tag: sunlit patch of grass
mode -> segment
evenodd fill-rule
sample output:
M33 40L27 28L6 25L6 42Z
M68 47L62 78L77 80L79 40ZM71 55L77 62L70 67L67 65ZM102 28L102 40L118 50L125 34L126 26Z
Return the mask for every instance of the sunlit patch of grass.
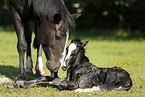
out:
M6 87L11 83L0 84L0 97L12 96L18 96L23 97L28 96L37 97L35 96L45 97L49 97L53 96L64 97L64 96L69 97L87 97L91 96L94 97L98 96L109 97L107 96L116 97L120 97L124 96L127 97L131 96L136 97L141 97L145 96L145 45L145 41L143 37L135 37L131 38L130 36L130 32L126 32L122 30L117 31L117 30L112 31L110 30L102 30L90 29L92 30L88 30L79 32L75 32L69 39L68 45L70 43L71 39L77 36L81 38L82 40L83 41L90 40L86 47L86 54L89 58L91 63L97 66L102 67L109 67L118 66L128 71L133 81L133 87L128 91L105 91L89 93L81 93L75 94L74 91L66 90L68 91L59 91L57 88L48 86L44 87L38 85L26 88L22 88L10 89ZM14 31L12 30L7 29L7 30L3 28L2 30L0 27L0 77L7 77L11 79L13 81L15 81L17 77L17 72L19 63L17 49L16 50L17 40L16 35ZM32 48L33 64L33 70L35 74L35 68L37 52L36 49ZM45 75L50 75L50 73L45 65L46 61L46 59L44 53L43 54L43 60ZM67 73L62 70L59 71L59 77L61 78L65 78ZM34 35L33 33L33 37L34 39Z

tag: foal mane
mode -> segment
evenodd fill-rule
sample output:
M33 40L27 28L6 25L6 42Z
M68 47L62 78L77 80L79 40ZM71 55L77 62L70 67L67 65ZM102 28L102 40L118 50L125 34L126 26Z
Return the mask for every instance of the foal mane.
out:
M88 56L87 58L85 54L85 49L83 48L79 48L81 49L77 54L77 56L75 62L76 63L81 62L79 63L89 62Z
M70 31L73 31L75 28L75 22L68 10L65 5L63 1L61 0L28 0L28 6L33 6L33 9L36 14L41 18L39 19L43 19L41 20L45 19L54 18L52 17L56 14L59 14L63 20L64 22L63 28L64 28L66 32L69 28Z

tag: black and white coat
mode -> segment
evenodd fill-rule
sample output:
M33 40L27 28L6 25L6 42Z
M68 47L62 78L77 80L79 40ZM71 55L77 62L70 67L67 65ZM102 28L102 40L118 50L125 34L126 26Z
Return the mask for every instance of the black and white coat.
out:
M89 60L85 55L85 50L84 48L88 42L89 41L81 42L81 40L77 38L74 38L70 44L67 49L67 54L65 60L65 67L62 69L66 70L68 66L67 77L66 79L55 79L55 80L51 82L51 84L56 86L61 90L67 89L70 90L77 89L76 92L88 92L102 90L129 90L132 86L132 81L128 72L123 69L119 67L105 68L101 68L91 64L89 61Z

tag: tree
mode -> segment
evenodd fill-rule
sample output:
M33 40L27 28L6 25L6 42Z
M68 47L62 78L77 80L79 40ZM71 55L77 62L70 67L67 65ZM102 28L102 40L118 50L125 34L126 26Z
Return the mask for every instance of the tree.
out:
M7 9L5 5L3 0L1 0L0 3L0 26L7 26L11 24L11 18Z

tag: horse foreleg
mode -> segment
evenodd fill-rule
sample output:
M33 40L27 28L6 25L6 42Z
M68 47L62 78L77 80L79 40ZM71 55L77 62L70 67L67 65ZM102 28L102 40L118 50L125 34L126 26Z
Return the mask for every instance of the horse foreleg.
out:
M37 49L37 56L36 69L36 77L39 77L44 76L43 66L42 59L42 45L40 43L40 45Z
M51 72L51 77L58 78L58 72Z
M17 48L19 55L19 63L18 76L18 80L26 80L25 72L24 65L24 56L27 49L27 43L25 37L24 30L24 26L20 17L16 10L14 8L10 9L12 10L12 13L14 25L17 35L18 40L17 44Z
M25 35L27 43L27 53L26 66L26 71L25 69L26 73L26 74L31 75L33 75L32 68L33 68L33 64L31 56L31 42L32 32L29 26L29 23L28 22L24 24Z
M40 23L35 23L35 27L34 31L35 33L35 37L33 45L34 48L37 48L37 60L35 69L36 71L36 76L37 78L40 77L44 76L43 66L42 59L42 45L38 42L37 37L37 31L40 25Z

